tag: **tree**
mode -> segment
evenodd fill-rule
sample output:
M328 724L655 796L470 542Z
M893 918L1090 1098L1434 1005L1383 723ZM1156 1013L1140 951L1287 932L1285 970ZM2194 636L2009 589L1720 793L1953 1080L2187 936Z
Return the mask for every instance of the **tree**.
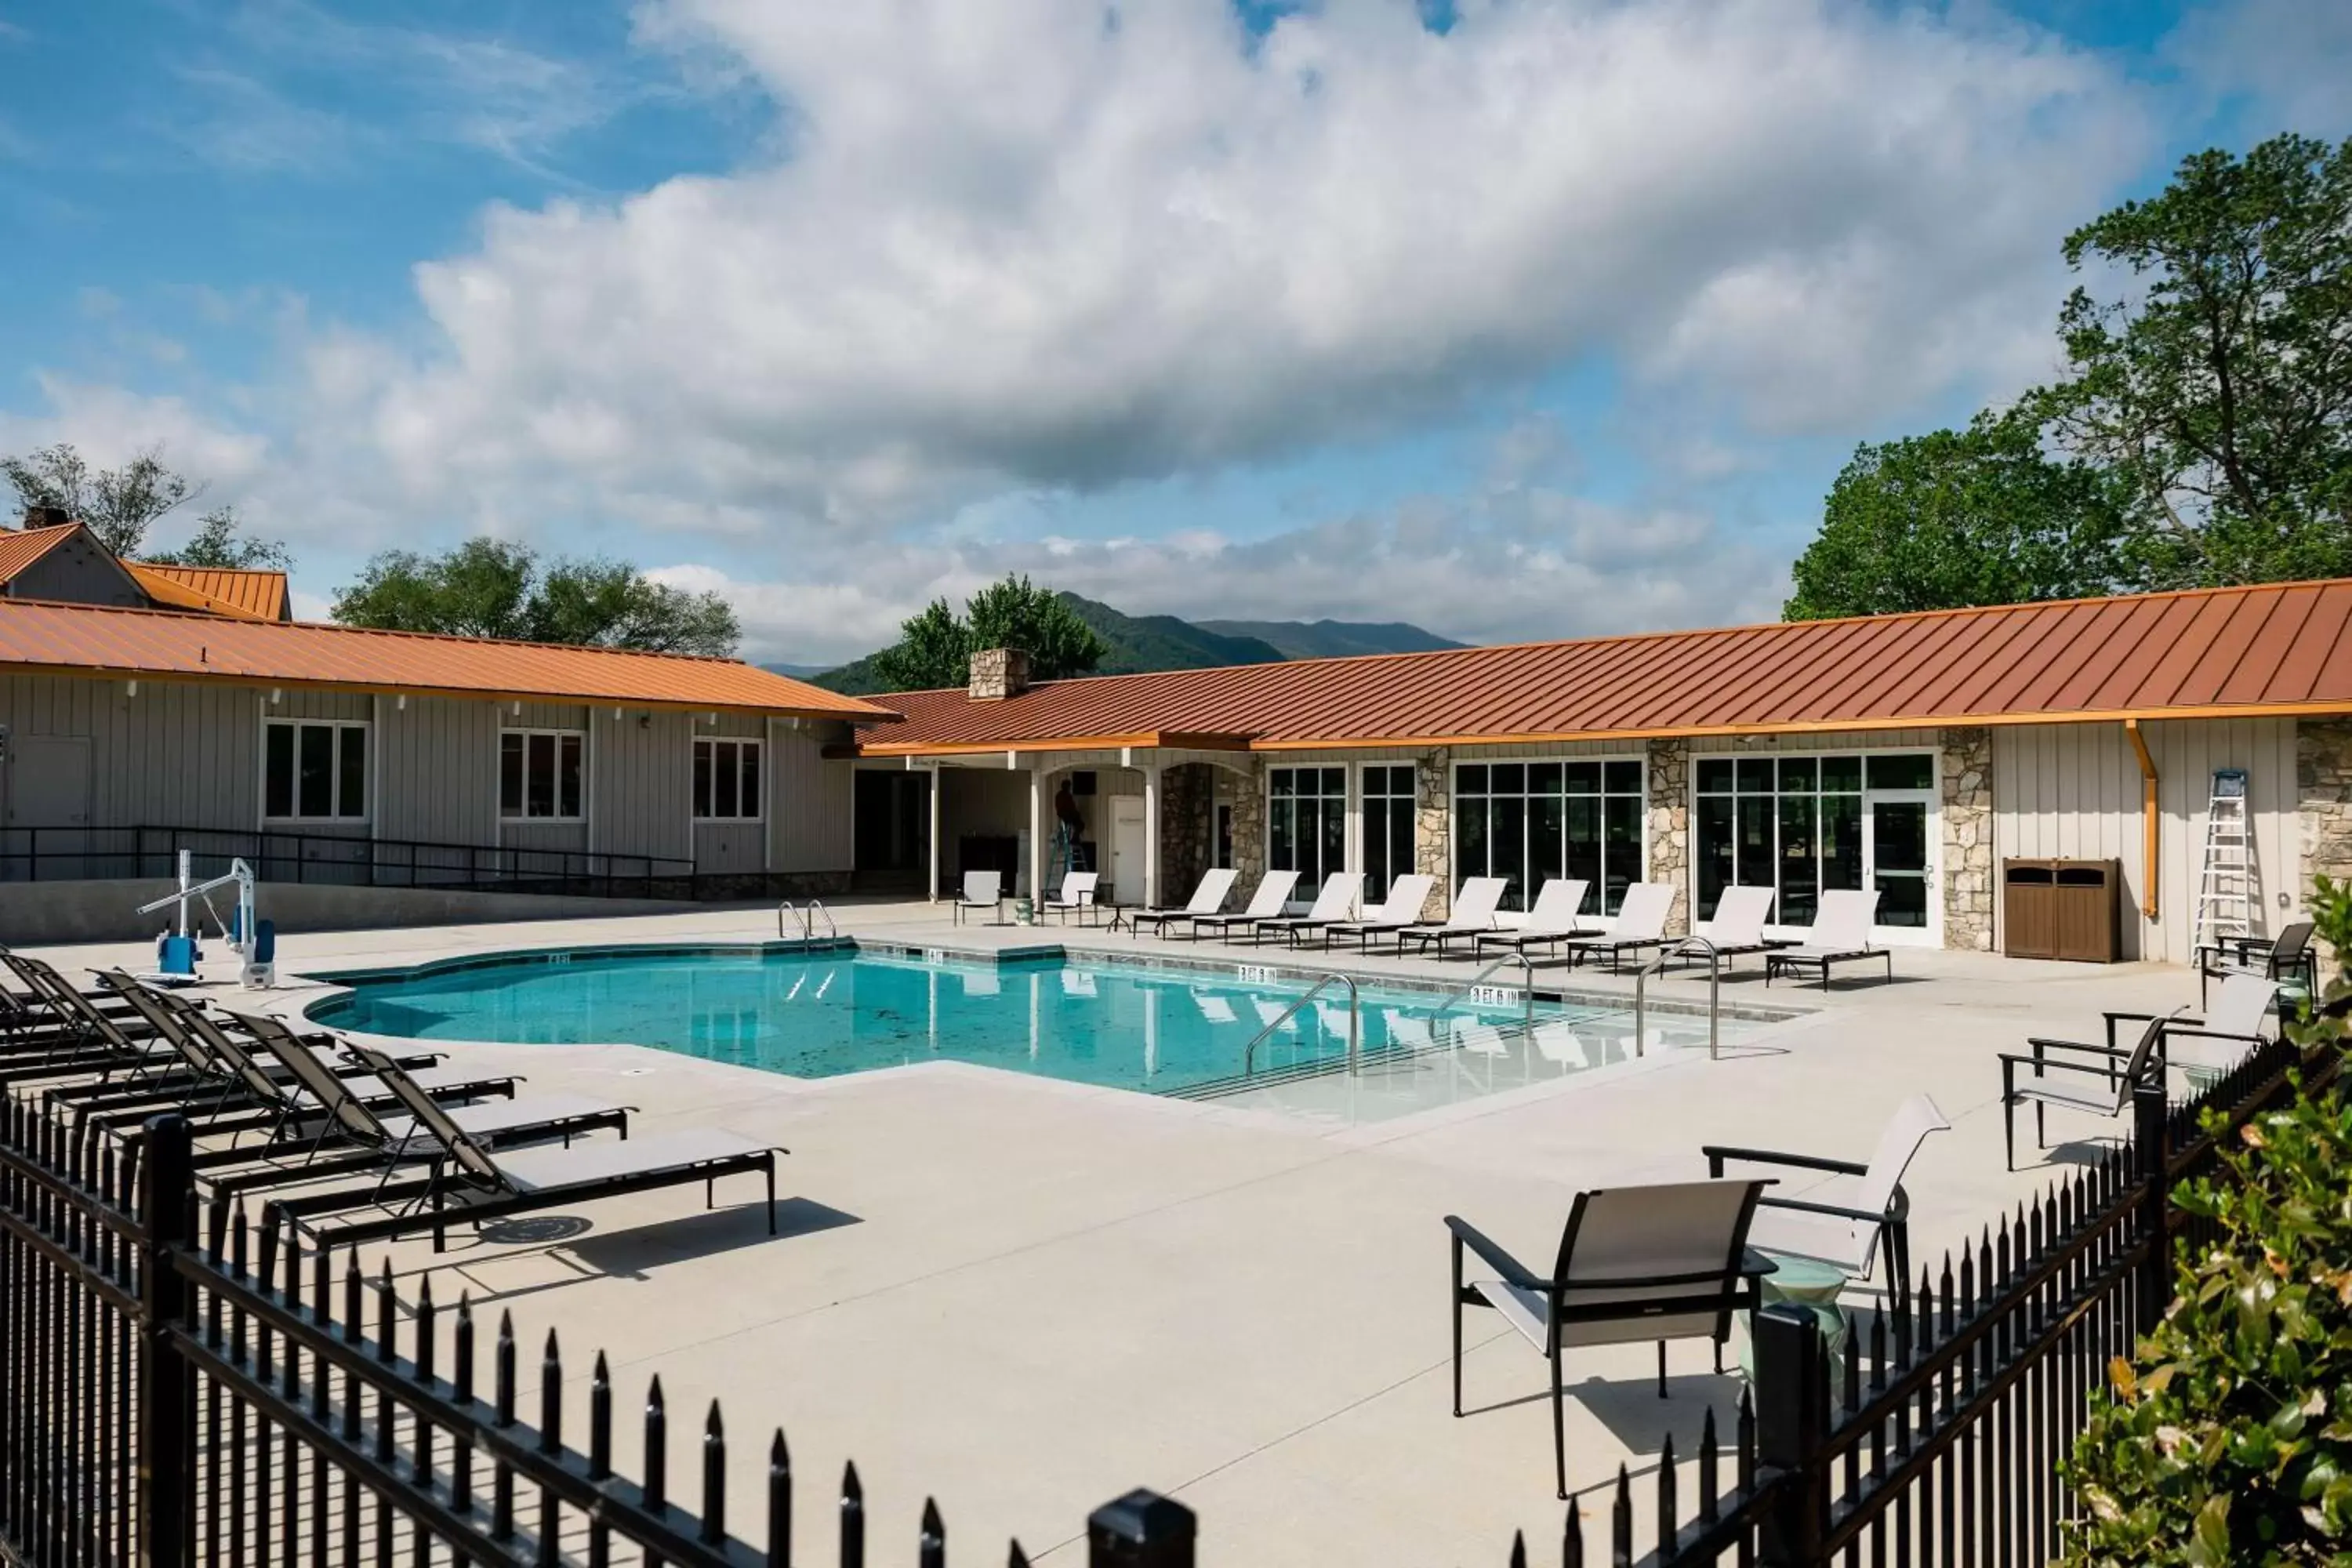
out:
M189 542L175 552L148 553L143 559L151 564L238 570L290 570L291 557L283 542L240 535L234 508L224 506L204 515Z
M994 647L1018 647L1029 655L1032 677L1043 680L1091 672L1108 650L1108 646L1053 590L1034 586L1028 577L1010 574L969 597L964 616L959 619L945 599L937 599L902 624L899 642L872 657L876 672L887 690L912 690L966 685L970 678L970 658L974 651Z
M60 443L18 457L0 458L0 468L14 488L22 509L50 508L87 525L101 544L117 555L133 555L153 522L202 490L163 464L160 447L138 455L118 469L94 469L71 444Z
M2168 188L2147 202L2126 203L2073 233L2063 246L2070 267L2094 262L2116 280L2103 297L2078 286L2063 309L2059 331L2074 374L2033 400L2063 444L2118 476L2137 505L2132 557L2149 586L2204 585L2352 574L2352 139L2338 147L2290 134L2258 144L2242 160L2214 150L2184 159Z
M1801 620L2092 595L2114 590L2122 571L2117 552L2126 522L2116 483L2090 464L2046 456L2030 420L1985 416L1962 432L1946 431L1859 447L1829 494L1822 531L1794 564L1794 594L1784 606L1784 619Z
M603 559L557 559L543 568L535 552L521 544L478 537L437 556L397 550L379 554L334 599L331 614L341 623L372 628L730 657L740 635L732 608L716 593L696 594L653 582L625 563Z

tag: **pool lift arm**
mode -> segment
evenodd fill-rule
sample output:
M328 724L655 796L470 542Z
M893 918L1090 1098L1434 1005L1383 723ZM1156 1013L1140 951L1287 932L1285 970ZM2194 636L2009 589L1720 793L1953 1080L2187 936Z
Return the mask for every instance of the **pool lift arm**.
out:
M233 858L228 871L200 883L193 881L191 851L184 849L178 853L178 890L139 907L135 913L145 915L168 907L175 908L176 936L190 937L190 904L201 901L226 942L241 957L240 983L249 987L274 985L274 963L261 959L256 902L257 878L243 858ZM208 895L214 890L234 883L237 890L234 930L222 924Z

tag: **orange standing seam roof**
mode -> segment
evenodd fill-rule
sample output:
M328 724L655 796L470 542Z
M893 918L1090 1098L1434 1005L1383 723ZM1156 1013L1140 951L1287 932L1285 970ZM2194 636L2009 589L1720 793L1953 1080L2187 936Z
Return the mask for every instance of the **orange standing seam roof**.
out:
M278 571L197 567L136 563L126 559L121 563L143 589L163 605L268 620L287 619L288 584L285 573Z
M2352 579L1961 610L1041 682L1015 699L974 702L961 689L890 694L877 700L905 714L905 724L860 737L859 752L873 755L944 754L1004 749L1154 745L1286 750L1380 744L1444 744L2149 718L2352 712Z
M6 584L63 542L78 530L79 524L22 531L0 530L0 584Z
M745 712L877 723L897 718L893 710L728 659L567 646L517 643L187 613L16 600L0 602L0 674L14 669L75 675L118 675L390 693L400 692Z

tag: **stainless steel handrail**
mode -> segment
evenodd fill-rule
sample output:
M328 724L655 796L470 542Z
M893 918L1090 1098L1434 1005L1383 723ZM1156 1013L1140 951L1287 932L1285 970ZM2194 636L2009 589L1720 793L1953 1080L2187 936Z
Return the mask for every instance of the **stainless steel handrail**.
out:
M788 911L797 918L800 913L798 907L790 899L780 901L777 910L778 931L778 940L785 940L789 935L786 926L785 918Z
M1344 984L1349 993L1347 1071L1349 1077L1360 1076L1360 991L1354 979L1343 973L1333 973L1326 976L1265 1026L1249 1044L1244 1052L1244 1079L1252 1075L1255 1048L1334 983Z
M1694 933L1662 950L1638 970L1635 976L1634 1037L1636 1055L1643 1054L1645 1033L1645 990L1647 977L1662 971L1666 963L1692 946L1705 949L1709 960L1708 1048L1710 1061L1719 1059L1719 996L1720 952L1712 939Z
M1531 1031L1535 994L1533 964L1524 952L1514 950L1495 960L1450 994L1445 1000L1430 1016L1429 1022L1433 1030L1434 1025L1489 976L1507 964L1516 963L1521 970L1525 980L1523 990L1523 1027Z
M825 920L829 938L838 939L839 934L838 928L829 911L820 900L812 898L804 913L804 922L808 936L813 939L814 920L820 916Z

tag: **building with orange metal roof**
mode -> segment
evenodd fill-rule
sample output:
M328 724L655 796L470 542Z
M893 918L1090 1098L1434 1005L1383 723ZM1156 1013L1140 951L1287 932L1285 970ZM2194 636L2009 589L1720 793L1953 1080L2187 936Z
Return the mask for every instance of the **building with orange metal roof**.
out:
M1703 923L1727 886L1772 889L1779 931L1801 935L1825 889L1875 889L1884 941L1988 949L2004 944L2004 860L2060 858L2113 862L2125 895L2117 944L2125 954L2187 960L2198 935L2206 823L2217 769L2245 773L2252 868L2244 910L2258 933L2298 911L2312 870L2352 871L2352 582L2329 582L1041 682L981 673L973 689L886 696L905 722L860 730L855 747L860 822L897 821L888 842L935 847L934 888L977 864L1050 886L1057 866L1043 804L1068 779L1090 800L1088 835L1076 853L1132 900L1181 899L1206 866L1299 870L1302 897L1334 869L1362 871L1372 892L1414 869L1450 888L1468 875L1503 876L1518 908L1550 877L1586 879L1589 914L1606 917L1632 881L1665 880ZM883 856L884 834L861 833L861 867Z

